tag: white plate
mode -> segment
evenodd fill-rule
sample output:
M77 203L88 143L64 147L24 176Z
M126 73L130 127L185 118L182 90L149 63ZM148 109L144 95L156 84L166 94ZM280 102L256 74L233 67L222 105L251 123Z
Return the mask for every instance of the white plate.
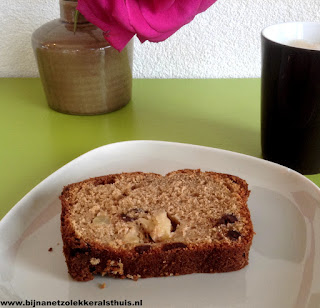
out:
M144 307L282 307L311 308L320 307L320 189L303 176L287 168L259 159L227 151L192 145L154 141L131 141L107 145L86 153L60 169L46 179L25 196L0 222L0 300L93 300L142 301ZM91 282L75 282L68 276L63 254L59 219L60 205L58 197L64 185L90 177L112 173L138 171L164 173L181 168L191 168L228 173L242 177L248 182L251 190L249 204L256 233L251 250L249 264L245 269L236 272L220 274L195 274L177 277L142 279L136 281L97 277ZM99 289L98 283L106 282L106 289ZM47 251L49 247L53 248L52 252Z

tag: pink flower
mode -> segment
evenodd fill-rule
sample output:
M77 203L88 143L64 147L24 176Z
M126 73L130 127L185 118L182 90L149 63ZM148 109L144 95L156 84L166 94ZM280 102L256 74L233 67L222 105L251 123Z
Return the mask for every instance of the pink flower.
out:
M78 0L78 9L83 16L89 21L105 31L105 38L117 50L121 51L136 33L141 42L148 40L152 42L159 42L165 40L183 26L193 20L196 15L204 11L212 5L217 0Z

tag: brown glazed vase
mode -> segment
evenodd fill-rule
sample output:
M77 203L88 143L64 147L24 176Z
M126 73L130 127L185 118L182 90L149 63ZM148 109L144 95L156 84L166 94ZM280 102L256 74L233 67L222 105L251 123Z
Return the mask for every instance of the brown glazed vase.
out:
M78 20L76 31L74 33L74 22L77 0L60 0L60 19L53 20L37 29L32 36L32 44L36 57L39 71L43 86L49 106L56 111L69 114L88 115L107 113L122 108L130 101L132 89L132 70L133 40L120 52L108 44L103 35L103 31L90 23L80 14Z

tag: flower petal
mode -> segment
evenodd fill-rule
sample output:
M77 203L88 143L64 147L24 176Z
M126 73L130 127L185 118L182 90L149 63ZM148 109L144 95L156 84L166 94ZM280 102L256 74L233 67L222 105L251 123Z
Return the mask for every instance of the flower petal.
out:
M87 20L101 29L105 32L105 37L108 42L115 48L120 51L125 47L127 43L131 40L135 33L133 28L130 26L128 18L126 20L127 12L126 7L118 7L114 8L113 1L98 0L94 1L83 0L79 0L77 8L80 12ZM113 16L113 15L122 17L121 21L117 21ZM121 12L119 16L119 12Z
M92 23L106 32L106 38L112 46L119 50L123 48L136 33L141 42L148 40L153 42L157 42L165 40L183 26L193 20L196 15L204 11L213 4L217 0L94 0L78 0L78 10Z

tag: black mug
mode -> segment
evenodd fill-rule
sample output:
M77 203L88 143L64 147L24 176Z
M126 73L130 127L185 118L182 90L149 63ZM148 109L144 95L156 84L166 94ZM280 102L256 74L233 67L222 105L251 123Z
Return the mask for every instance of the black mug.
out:
M320 23L302 22L293 22L275 25L265 28L262 32L262 65L261 88L261 141L263 158L281 164L304 174L314 174L320 172Z

